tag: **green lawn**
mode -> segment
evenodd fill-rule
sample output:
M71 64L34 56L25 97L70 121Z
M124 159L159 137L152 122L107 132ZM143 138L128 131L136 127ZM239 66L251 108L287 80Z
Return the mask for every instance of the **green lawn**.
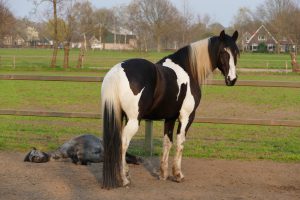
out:
M52 49L6 49L0 48L0 57L1 55L0 67L3 70L28 70L32 71L33 70L60 71L63 64L63 50L58 50L57 64L60 68L54 69L49 68L49 66L52 54ZM153 52L145 53L147 52L129 51L111 51L107 50L103 51L96 50L94 51L90 50L85 53L83 65L84 70L91 70L99 68L109 68L118 63L124 60L132 58L144 58L149 60L155 62L172 52ZM79 51L78 49L74 49L70 51L70 66L75 70L77 63ZM15 69L13 69L14 58L15 60Z
M193 124L188 133L184 151L184 156L203 158L232 159L253 160L264 159L285 162L300 162L300 128L256 126L230 125L204 124ZM81 134L90 133L98 136L102 135L101 130L101 121L97 119L74 119L60 118L32 117L0 116L0 150L7 150L20 151L24 152L29 150L33 146L44 151L49 151L55 149L64 142L73 137ZM144 123L141 123L140 131L134 137L130 146L129 151L137 155L144 155ZM161 155L162 147L163 125L161 121L154 124L154 155L158 156ZM174 147L171 154L174 155Z
M197 114L202 116L236 118L234 117L255 118L291 119L300 120L300 90L296 88L279 88L257 87L236 87L214 86L205 86L202 90L202 100L199 108ZM73 112L100 112L100 97L101 83L66 82L56 81L22 81L2 80L0 83L0 109L38 110Z
M4 70L48 70L46 71L53 70L48 68L51 59L52 51L51 49L0 49L0 69ZM126 51L111 51L107 50L103 51L97 50L93 51L88 49L84 57L84 70L92 70L96 68L104 68L111 67L117 63L130 58L144 58L149 60L155 62L167 55L172 53L171 51L161 52L150 52ZM285 69L286 63L290 69L291 68L290 61L290 56L287 54L271 54L249 53L241 53L240 58L238 61L238 67L243 68L264 68ZM70 66L74 69L77 63L79 49L72 49L70 52ZM63 61L63 50L59 50L58 55L57 63L61 68ZM14 57L15 59L15 69L12 69L14 64ZM54 69L57 71L61 71L61 69Z
M266 54L260 53L242 53L239 60L238 61L238 67L243 68L261 68L280 69L285 69L287 63L289 70L291 67L291 59L289 54L270 54L264 53Z

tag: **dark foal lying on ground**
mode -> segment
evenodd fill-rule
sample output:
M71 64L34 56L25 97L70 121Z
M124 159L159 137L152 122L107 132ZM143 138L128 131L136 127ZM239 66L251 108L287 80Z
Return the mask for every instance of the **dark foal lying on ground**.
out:
M103 162L103 148L102 139L99 138L93 135L85 134L86 135L81 135L71 139L58 148L56 151L47 153L38 150L34 148L26 155L24 161L27 162L43 163L52 160L57 160L70 158L73 163L77 164L86 165L90 163L94 163ZM134 164L139 164L143 161L141 159L127 153L126 158L127 163Z

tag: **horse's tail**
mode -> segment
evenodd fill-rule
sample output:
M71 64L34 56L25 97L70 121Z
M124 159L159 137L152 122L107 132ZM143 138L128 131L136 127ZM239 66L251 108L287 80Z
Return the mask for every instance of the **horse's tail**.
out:
M107 77L103 82L101 96L102 100L103 136L104 151L103 166L103 188L113 188L118 187L122 185L121 172L121 163L122 159L121 156L122 142L121 138L122 118L122 113L118 93L117 81L114 77L115 74L111 73L106 75Z

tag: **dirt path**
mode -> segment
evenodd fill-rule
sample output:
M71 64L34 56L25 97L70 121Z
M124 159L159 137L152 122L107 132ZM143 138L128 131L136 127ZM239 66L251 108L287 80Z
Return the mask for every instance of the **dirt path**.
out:
M103 200L108 199L126 199L130 200L147 199L213 199L233 199L237 200L244 199L296 199L300 199L300 164L290 164L276 163L268 161L229 161L219 160L197 159L188 158L183 160L183 168L186 178L184 183L175 183L171 181L159 181L156 177L152 176L150 172L155 172L159 163L157 158L146 160L144 165L136 166L130 165L132 181L130 187L111 190L105 190L101 189L101 172L102 164L93 164L89 166L77 166L69 162L51 162L46 164L26 163L22 162L24 154L20 153L16 153L0 152L0 199L7 200L15 199L34 200L50 199L71 200L99 199Z

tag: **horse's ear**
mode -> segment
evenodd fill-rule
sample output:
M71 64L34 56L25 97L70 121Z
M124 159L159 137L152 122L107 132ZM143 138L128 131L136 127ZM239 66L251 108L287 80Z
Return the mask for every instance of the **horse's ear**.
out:
M232 36L232 39L235 41L237 41L239 33L238 35L238 31L235 31Z
M226 31L222 30L219 37L220 37L220 39L222 42L225 38L225 32Z

